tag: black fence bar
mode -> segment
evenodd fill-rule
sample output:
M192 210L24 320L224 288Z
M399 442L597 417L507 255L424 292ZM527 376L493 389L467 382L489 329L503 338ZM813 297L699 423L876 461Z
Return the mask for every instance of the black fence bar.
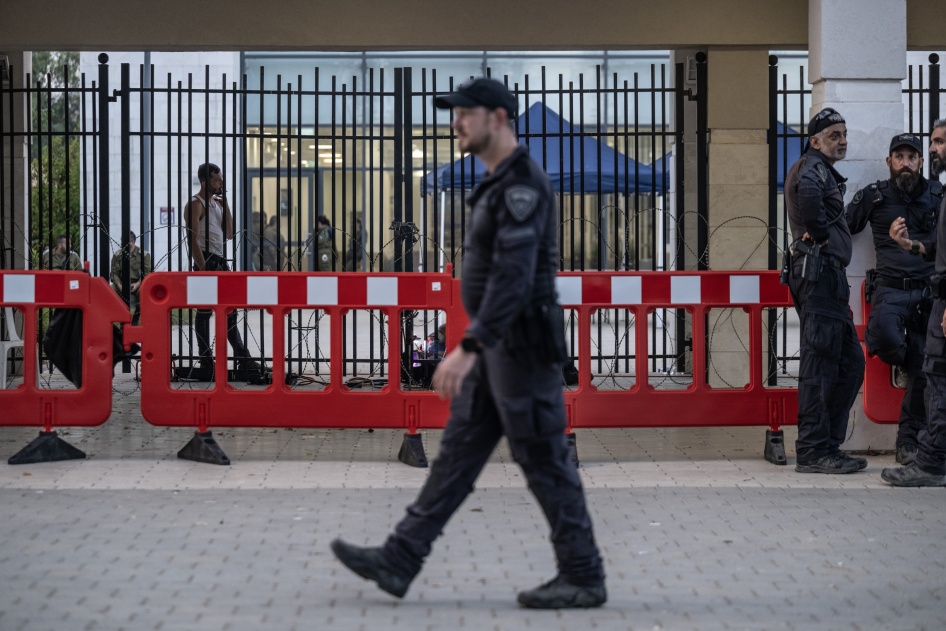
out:
M107 277L111 255L107 238L103 237L101 231L107 231L110 224L110 167L109 163L110 129L108 112L110 102L112 98L109 93L108 62L108 56L104 53L99 55L98 80L98 132L97 137L98 149L98 201L96 211L97 216L95 237L98 242L98 267L99 273Z
M707 57L705 52L696 53L697 93L700 97L697 103L697 121L696 125L697 143L697 202L698 208L697 231L697 270L709 270L708 249L709 234L708 219L709 198L708 181L708 101L704 96L707 85Z
M930 95L941 95L940 82L940 74L939 55L935 53L931 53L929 57L929 91ZM930 122L939 120L940 116L940 98L929 98L929 112Z

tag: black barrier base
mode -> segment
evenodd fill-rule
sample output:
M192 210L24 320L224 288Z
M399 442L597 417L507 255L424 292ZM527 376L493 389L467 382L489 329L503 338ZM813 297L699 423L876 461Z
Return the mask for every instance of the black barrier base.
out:
M223 451L213 437L211 431L205 432L196 432L192 438L178 453L178 458L211 464L226 465L230 465L230 460Z
M421 435L416 433L415 434L405 433L398 455L398 459L409 466L420 468L428 468L428 463L423 446Z
M41 431L38 437L8 460L9 465L30 464L75 459L86 459L86 454L77 448L71 445L58 436L56 431L45 432Z
M787 465L787 459L785 449L783 431L779 430L777 431L767 430L765 440L764 456L765 460L777 465Z
M569 454L570 460L574 463L576 467L580 464L578 457L577 448L577 436L573 433L566 433Z

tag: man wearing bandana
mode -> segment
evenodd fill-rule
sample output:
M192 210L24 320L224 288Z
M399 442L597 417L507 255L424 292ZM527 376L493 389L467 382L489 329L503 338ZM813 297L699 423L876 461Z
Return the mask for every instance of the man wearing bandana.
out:
M834 164L847 155L847 129L843 117L833 108L825 108L809 121L806 151L790 169L785 181L785 200L793 240L788 282L800 323L800 355L798 397L798 437L796 441L796 471L801 473L848 474L867 467L866 459L852 457L839 449L845 438L850 411L863 380L865 360L855 329L849 304L850 291L845 270L852 257L852 239L845 217L843 200L845 179L834 168Z
M868 351L899 370L906 379L896 442L896 462L909 465L916 457L919 432L927 425L927 417L924 400L927 382L922 366L927 323L932 305L932 296L929 283L935 265L921 256L921 243L934 241L939 207L943 197L943 187L937 180L928 181L921 174L923 163L922 140L914 134L904 133L892 137L886 162L890 171L890 178L870 185L857 192L846 210L848 225L853 235L870 226L876 253L876 272L869 274L871 310L866 329L865 338ZM899 217L904 217L911 238L911 247L905 250L889 236L890 225Z

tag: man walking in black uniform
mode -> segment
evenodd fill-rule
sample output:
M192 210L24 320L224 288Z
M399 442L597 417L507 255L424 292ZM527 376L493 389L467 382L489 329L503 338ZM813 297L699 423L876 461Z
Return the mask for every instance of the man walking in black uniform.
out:
M905 217L898 217L890 226L890 236L902 249L920 252L924 259L935 261L934 274L931 280L931 287L934 297L932 312L928 320L923 368L928 382L928 422L924 432L918 434L918 450L914 461L907 466L896 468L885 468L881 473L882 478L893 485L910 487L927 486L946 486L946 248L940 248L937 244L946 243L946 222L942 216L946 206L945 201L940 207L936 239L931 241L918 240L910 231ZM936 178L946 170L946 118L933 122L930 147L931 177Z
M789 286L801 326L798 404L797 472L837 474L857 471L867 467L866 459L852 457L840 450L846 434L850 411L863 380L865 360L855 329L849 305L850 288L845 274L852 254L852 240L845 217L843 199L845 179L832 166L845 157L847 146L845 121L835 109L825 108L809 122L807 150L791 168L785 179L785 199L793 239Z
M554 282L558 263L555 205L550 181L517 141L514 126L518 102L499 81L481 78L461 85L455 93L435 99L436 107L454 109L453 127L462 150L480 157L490 172L469 198L473 221L465 237L462 298L471 322L460 344L445 357L434 374L433 386L440 396L452 398L450 417L428 479L417 499L381 548L361 548L336 539L331 547L343 565L397 597L403 596L450 516L470 493L477 478L502 436L506 435L512 455L521 468L549 523L559 573L552 581L518 595L519 604L528 608L598 607L606 601L603 564L596 545L579 475L567 449L561 370L566 355L563 312L557 301Z
M846 210L848 225L852 234L859 233L870 223L876 254L876 271L868 273L868 293L872 307L866 328L865 339L868 351L906 374L906 390L902 401L896 444L896 462L909 465L915 459L919 432L926 427L925 392L928 383L922 369L924 343L932 301L929 284L934 265L920 257L920 242L932 242L944 189L938 180L928 181L921 174L923 162L921 138L905 132L892 137L887 160L891 178L870 185L857 192ZM911 248L906 250L890 237L890 225L899 217L903 217L912 239Z

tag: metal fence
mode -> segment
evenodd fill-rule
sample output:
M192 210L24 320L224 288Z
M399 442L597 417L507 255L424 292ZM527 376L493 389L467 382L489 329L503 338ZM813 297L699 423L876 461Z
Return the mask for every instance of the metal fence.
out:
M24 141L30 170L25 224L15 215L20 194L12 167L0 170L3 185L1 267L41 268L61 233L97 275L109 276L113 255L123 247L130 229L137 232L138 258L149 252L155 270L190 270L183 208L197 189L196 170L205 161L220 165L235 218L235 236L226 253L232 268L250 270L319 270L318 218L323 215L333 227L327 268L336 271L437 271L449 264L462 277L462 243L468 219L467 194L482 176L482 165L460 154L450 127L450 113L432 108L433 95L449 92L468 77L450 76L433 69L370 69L366 81L319 74L267 77L264 69L237 77L214 76L208 66L202 76L156 76L154 66L122 64L118 86L110 82L107 56L102 54L96 79L81 75L75 85L54 85L48 77L28 77L25 87L0 92L0 119L5 120L3 150ZM520 100L519 136L553 179L560 220L561 270L636 270L683 269L684 252L706 250L684 244L700 236L685 234L682 188L683 152L670 153L671 146L682 146L685 92L682 65L651 64L649 74L628 76L598 72L567 81L542 69L538 76L501 77ZM600 317L594 370L611 374L632 369L634 352L627 344L627 314L616 312ZM394 352L376 313L337 326L371 327L366 348L345 349L346 374L383 375L387 353ZM289 327L292 372L320 371L328 350L307 342L318 335L320 314L300 312ZM682 370L683 313L670 312L654 315L660 326L652 327L654 370ZM243 336L258 345L261 358L271 362L262 333L264 313L249 313L242 320ZM175 312L180 358L195 359L189 312ZM421 339L439 329L441 314L408 313L408 335L419 326ZM26 129L17 133L12 117L25 102L29 111ZM119 257L123 292L128 299L128 256ZM17 240L28 244L26 260L15 263ZM705 115L698 138L705 160ZM409 352L411 339L399 340L397 352ZM704 56L699 62L701 82L706 80ZM705 218L705 195L697 212ZM706 92L697 84L697 99Z

